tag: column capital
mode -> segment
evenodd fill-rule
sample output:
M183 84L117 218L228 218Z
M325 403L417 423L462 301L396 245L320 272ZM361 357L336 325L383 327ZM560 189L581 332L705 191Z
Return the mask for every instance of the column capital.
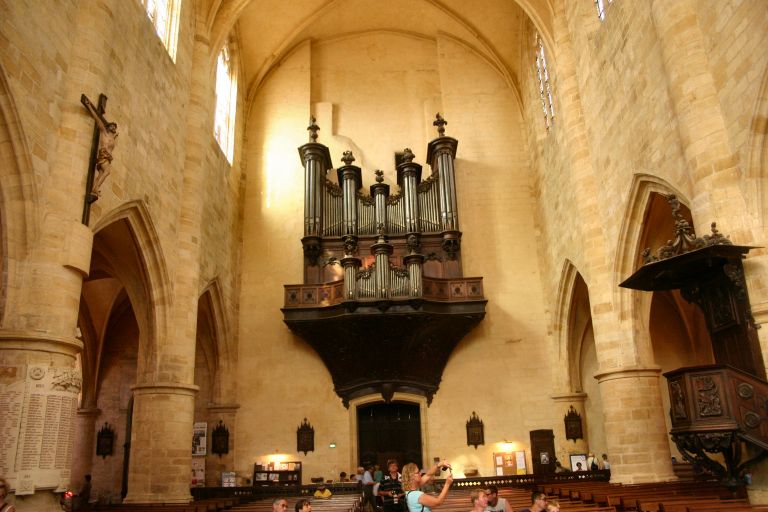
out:
M83 351L83 341L74 337L58 336L46 332L30 331L22 331L0 330L0 349L5 349L48 352L74 356Z
M169 382L157 383L137 384L131 388L137 396L156 394L163 394L195 396L199 390L199 386L192 384L188 384Z
M621 379L658 377L661 373L661 367L654 365L650 365L648 366L635 366L613 369L597 373L594 376L598 381L600 383L611 380Z

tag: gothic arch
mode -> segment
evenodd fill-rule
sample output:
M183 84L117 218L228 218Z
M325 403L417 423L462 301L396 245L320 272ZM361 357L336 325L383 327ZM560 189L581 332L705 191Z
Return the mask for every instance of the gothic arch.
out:
M757 211L759 225L764 231L768 225L766 217L768 213L768 67L764 73L751 123L751 127L748 144L748 157L746 173L748 190L747 197L747 203L752 211Z
M37 208L38 202L30 153L14 98L4 68L0 64L0 260L2 279L0 283L0 324L4 324L7 303L14 289L6 279L17 274L15 268L26 256L38 234L39 224Z
M92 260L92 267L101 265L102 269L95 270L96 274L100 271L106 271L121 281L134 308L141 335L138 382L144 381L143 375L150 376L155 373L157 341L167 338L166 308L170 301L171 291L170 281L164 255L148 209L143 201L137 200L125 203L102 217L94 227L94 254ZM117 254L113 251L115 247L123 247L127 249L126 254ZM97 255L97 247L106 252ZM100 238L104 238L106 243L99 244Z
M660 177L642 173L635 173L626 202L625 212L620 227L614 266L614 282L620 283L636 271L643 248L642 244L643 228L654 194L675 194L682 204L690 204L685 194ZM620 321L633 333L636 363L651 360L651 348L647 324L650 313L651 298L649 294L623 288L616 286L613 292L619 315Z
M212 403L221 403L226 399L223 397L234 395L235 387L235 373L233 369L236 350L232 343L231 333L225 314L226 309L219 279L214 279L205 287L200 295L198 307L198 326L197 343L204 343L203 350L206 355L208 371L213 379L211 393ZM201 328L205 328L206 332L201 332Z
M560 378L561 382L556 382L556 389L560 388L563 392L581 392L581 373L580 362L583 337L574 332L573 318L576 306L574 300L576 291L584 281L577 269L570 260L566 259L563 265L557 296L557 303L554 318L554 323L551 328L556 337L556 345L561 371L557 373L556 378Z

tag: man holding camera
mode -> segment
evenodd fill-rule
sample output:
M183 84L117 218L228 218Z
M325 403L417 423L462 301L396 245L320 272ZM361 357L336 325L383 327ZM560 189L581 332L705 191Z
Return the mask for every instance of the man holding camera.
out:
M387 461L388 473L382 477L379 489L379 494L383 499L383 506L384 512L403 512L403 494L401 482L401 476L398 470L398 464L396 460L391 459Z

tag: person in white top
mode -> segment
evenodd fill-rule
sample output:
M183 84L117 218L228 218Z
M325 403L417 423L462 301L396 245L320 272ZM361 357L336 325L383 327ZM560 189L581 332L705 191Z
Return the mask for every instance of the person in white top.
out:
M504 498L498 496L498 491L497 487L492 485L487 487L486 491L487 499L487 505L485 509L486 512L512 512L508 501Z

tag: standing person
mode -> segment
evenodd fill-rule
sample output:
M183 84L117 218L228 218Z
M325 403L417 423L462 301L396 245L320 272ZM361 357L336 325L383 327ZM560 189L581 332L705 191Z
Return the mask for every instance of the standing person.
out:
M373 479L373 466L366 466L364 471L362 480L363 492L363 504L364 511L369 505L371 510L375 510L375 504L373 491L375 483Z
M608 478L610 481L610 476L611 466L610 462L609 462L607 454L603 453L602 456L602 465L604 470L608 472Z
M599 467L598 462L594 454L590 452L588 455L587 464L587 470L591 471L595 471L599 470Z
M78 512L86 512L90 510L90 498L92 486L91 481L93 477L89 474L84 475L84 483L77 495L73 497L73 511Z
M532 504L530 508L523 509L519 512L544 512L547 507L547 501L546 494L538 491L533 491L531 498Z
M473 509L469 512L482 512L486 511L489 504L488 495L488 491L483 489L475 489L470 493L470 498Z
M7 483L4 479L0 478L0 512L16 512L15 507L6 501L10 489Z
M396 460L390 458L387 462L388 473L383 476L379 489L379 496L383 498L383 508L384 512L403 512L403 493L401 481L401 475L398 471L398 465Z
M424 475L420 474L418 466L412 463L406 464L403 469L402 478L402 486L404 491L406 491L406 500L407 506L410 512L431 512L431 508L437 507L444 503L447 494L453 481L453 477L450 471L446 477L444 485L441 491L437 497L422 492L420 488L430 482L439 471L442 466L450 469L450 465L447 461L443 461L430 468Z
M506 499L498 496L498 490L496 486L492 485L487 487L486 493L487 499L487 506L485 510L488 512L512 512L511 507Z

